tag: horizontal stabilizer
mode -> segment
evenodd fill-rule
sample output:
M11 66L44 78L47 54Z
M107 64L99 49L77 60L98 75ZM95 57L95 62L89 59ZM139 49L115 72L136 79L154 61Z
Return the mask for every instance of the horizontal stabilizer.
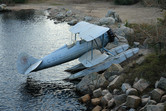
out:
M79 61L86 67L90 67L100 63L101 62L105 60L108 56L107 54L103 53L103 54L98 50L94 49L96 50L93 50L93 55L91 55L91 51L88 52L83 55L79 58Z
M20 74L27 74L33 71L34 70L41 64L42 60L39 60L25 53L21 53L18 58L17 63L17 69Z

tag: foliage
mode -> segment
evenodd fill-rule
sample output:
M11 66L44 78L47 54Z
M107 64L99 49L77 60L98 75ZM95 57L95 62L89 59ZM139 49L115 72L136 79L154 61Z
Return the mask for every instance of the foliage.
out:
M13 3L24 3L28 0L0 0L0 3L10 4Z
M138 0L114 0L115 3L121 5L129 5L134 4L140 1Z
M25 3L27 1L25 0L12 0L16 3Z

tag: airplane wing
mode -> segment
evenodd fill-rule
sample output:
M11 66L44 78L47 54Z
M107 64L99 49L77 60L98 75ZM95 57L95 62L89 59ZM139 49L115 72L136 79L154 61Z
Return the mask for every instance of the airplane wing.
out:
M109 29L109 28L96 25L88 23L89 22L80 21L82 22L77 23L75 26L71 27L70 32L74 33L75 34L79 34L79 37L85 40L86 41L90 41L95 39L99 37L103 34L107 32Z

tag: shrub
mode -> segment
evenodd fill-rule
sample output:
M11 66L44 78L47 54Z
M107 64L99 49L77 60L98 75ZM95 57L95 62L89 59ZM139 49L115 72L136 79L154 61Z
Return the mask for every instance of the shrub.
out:
M115 3L121 5L129 5L134 4L140 1L138 0L114 0Z
M25 0L12 0L16 3L25 3L27 1Z

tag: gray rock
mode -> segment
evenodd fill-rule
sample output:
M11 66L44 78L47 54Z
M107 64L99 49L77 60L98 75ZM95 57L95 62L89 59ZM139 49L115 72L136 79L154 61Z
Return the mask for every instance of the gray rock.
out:
M115 11L111 9L109 11L108 9L107 15L106 13L105 17L114 17Z
M107 93L111 93L106 89L105 88L102 92L102 96L106 95Z
M72 16L72 14L73 14L71 10L69 10L66 12L66 16L69 16L67 17Z
M111 82L118 76L116 75L112 75L114 76L110 76L108 80L110 82Z
M131 85L127 83L123 83L121 87L122 91L125 92L126 92L126 89L127 91L130 87L131 89Z
M159 89L154 89L151 93L151 95L152 99L156 101L156 102L160 102L160 100L162 96L165 92L163 90Z
M114 106L115 102L116 101L112 98L109 102L108 100L108 108L110 108Z
M103 74L101 75L100 76L100 77L97 81L96 87L98 87L107 88L107 87L109 83L106 79Z
M164 111L164 105L147 105L147 111Z
M105 106L107 105L109 100L111 100L113 96L112 95L111 93L107 93L106 95L101 98L101 104Z
M104 72L104 76L108 81L109 77L112 77L110 76L118 74L123 71L123 69L120 64L113 64Z
M98 105L96 107L91 110L94 111L101 111L102 109L102 107Z
M127 88L126 94L129 95L138 95L138 94L137 90L133 88L129 88L128 90Z
M145 106L147 104L150 99L151 98L142 98L141 101L141 106Z
M119 75L121 76L117 76L112 82L111 81L107 88L109 91L113 91L113 89L118 88L121 86L124 80L124 79L123 75Z
M56 19L59 20L63 19L64 17L65 19L65 15L62 13L60 13L56 15Z
M111 17L105 17L103 19L102 17L99 21L101 26L102 25L110 25L115 24L115 19Z
M161 102L165 102L166 100L166 95L164 95L163 97L162 95Z
M156 81L155 84L155 88L157 88L159 81Z
M88 22L92 20L92 17L90 16L85 16L84 19L87 23Z
M96 99L97 98L102 96L102 92L101 88L99 88L93 91L93 95Z
M123 25L119 28L117 28L113 31L118 35L123 36L129 35L134 33L134 30L130 28Z
M141 99L137 96L128 96L127 98L126 105L131 108L138 108L139 104L141 103Z
M128 110L130 111L135 111L137 110L132 108L130 109Z
M149 85L149 84L146 80L142 79L141 79L132 86L138 90L138 91L143 92Z
M161 89L165 91L166 91L166 78L162 77L161 77L157 86L157 88Z
M101 100L100 98L93 98L92 100L91 98L91 103L96 106L97 105L99 105Z
M118 14L116 13L115 12L114 17L115 21L121 23L122 21Z
M118 89L114 89L113 92L114 95L119 95L117 94L121 91Z
M150 105L156 105L157 103L157 102L153 100L149 100L147 104Z
M114 97L115 102L116 106L118 106L125 102L127 97L126 94L120 94L122 95L118 95Z
M70 25L74 25L78 23L78 20L76 19L74 19L69 22L67 23Z
M0 11L1 11L5 10L7 5L5 4L1 4L0 7Z
M119 35L117 36L118 40L118 44L119 42L122 43L128 44L128 42L126 38L122 36Z
M145 58L143 55L142 57L140 57L137 61L136 59L136 64L140 65L144 62Z
M137 47L141 44L139 42L134 42L134 47Z

